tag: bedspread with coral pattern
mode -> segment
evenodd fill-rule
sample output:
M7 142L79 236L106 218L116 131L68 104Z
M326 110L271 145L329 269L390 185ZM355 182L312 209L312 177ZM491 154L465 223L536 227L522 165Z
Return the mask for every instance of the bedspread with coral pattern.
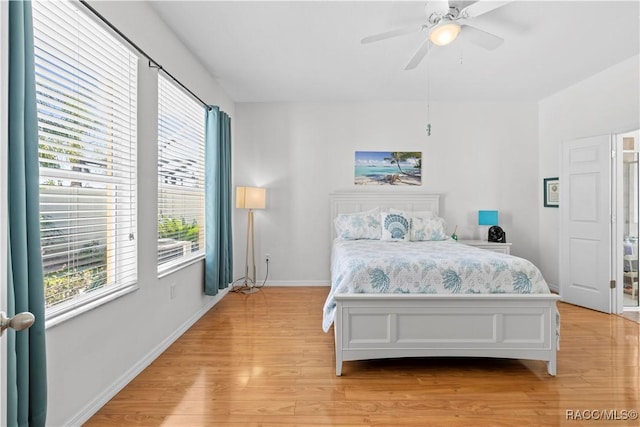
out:
M411 242L392 242L377 240L346 240L336 239L332 248L331 261L331 273L332 287L324 306L323 321L323 328L326 333L333 322L335 315L336 303L333 297L336 293L403 293L442 294L511 293L523 294L534 293L550 293L548 286L538 268L526 259L465 245L452 240Z

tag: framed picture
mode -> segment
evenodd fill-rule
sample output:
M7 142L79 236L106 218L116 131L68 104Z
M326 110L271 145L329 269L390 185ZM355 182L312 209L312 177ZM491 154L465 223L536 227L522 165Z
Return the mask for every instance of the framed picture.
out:
M417 152L355 151L354 185L383 185L406 186L417 186L422 185L422 170L421 166L422 160L422 152Z
M544 207L559 207L559 181L558 176L554 178L544 178Z

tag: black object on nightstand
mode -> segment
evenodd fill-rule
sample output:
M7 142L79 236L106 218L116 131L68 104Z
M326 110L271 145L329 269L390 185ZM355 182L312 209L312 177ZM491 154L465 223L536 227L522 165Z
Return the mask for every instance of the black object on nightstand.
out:
M488 235L488 241L491 242L506 243L506 234L501 227L497 226L493 226L489 228Z

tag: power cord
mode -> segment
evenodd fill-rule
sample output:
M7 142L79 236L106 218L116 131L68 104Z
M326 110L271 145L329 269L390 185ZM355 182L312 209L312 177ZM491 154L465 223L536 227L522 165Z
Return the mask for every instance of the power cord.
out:
M266 260L266 272L265 277L263 281L262 285L258 286L255 287L260 288L264 287L268 277L269 273L269 264L270 262L268 258Z
M241 293L246 290L253 288L259 289L265 286L269 273L269 264L270 262L267 258L266 263L267 264L265 277L261 285L257 285L252 279L248 277L244 277L244 276L234 280L231 284L231 288L229 292ZM243 284L237 286L234 284L243 280ZM246 285L245 282L249 282Z

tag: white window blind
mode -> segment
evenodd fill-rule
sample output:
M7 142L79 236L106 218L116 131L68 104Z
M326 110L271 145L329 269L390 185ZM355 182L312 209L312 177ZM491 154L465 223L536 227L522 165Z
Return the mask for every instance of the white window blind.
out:
M72 3L59 1L33 2L37 104L39 132L41 237L45 280L47 319L83 305L96 302L134 284L137 278L136 215L136 137L137 57L131 50Z
M165 76L160 74L158 84L158 249L158 271L162 272L204 254L204 106L181 90Z

